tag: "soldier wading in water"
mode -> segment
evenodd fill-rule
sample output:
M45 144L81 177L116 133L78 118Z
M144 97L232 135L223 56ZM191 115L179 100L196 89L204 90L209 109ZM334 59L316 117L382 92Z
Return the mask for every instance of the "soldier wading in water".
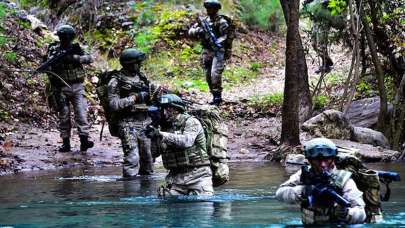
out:
M153 173L153 160L150 149L150 139L140 132L150 121L147 112L147 105L150 101L151 93L151 86L149 81L144 74L140 72L141 63L145 60L146 56L145 54L133 48L130 48L123 51L120 57L120 62L123 69L114 72L108 84L108 101L112 116L116 123L119 138L120 138L124 154L123 173L123 178L134 178L138 173L141 175L147 175Z
M80 139L80 150L84 151L95 146L93 142L89 140L89 124L87 118L87 103L85 97L85 92L83 84L85 77L85 73L82 64L89 64L93 61L90 55L85 54L78 43L72 43L76 35L75 29L69 25L62 25L56 30L60 41L51 44L48 48L47 59L51 59L60 54L66 52L63 58L56 61L48 67L52 74L48 74L53 97L55 101L59 119L59 128L61 137L63 140L63 144L59 149L60 152L67 152L71 151L70 138L71 134L70 105L71 103L74 109L75 121L77 126ZM60 78L57 77L53 74L57 74Z
M186 108L181 98L173 94L166 94L161 97L159 104L163 111L163 120L162 129L153 128L148 130L148 135L158 147L156 156L161 155L164 167L170 172L166 177L166 185L159 187L158 194L162 197L184 195L203 195L208 196L213 194L212 172L210 167L210 163L206 145L206 139L203 128L199 120L185 112Z

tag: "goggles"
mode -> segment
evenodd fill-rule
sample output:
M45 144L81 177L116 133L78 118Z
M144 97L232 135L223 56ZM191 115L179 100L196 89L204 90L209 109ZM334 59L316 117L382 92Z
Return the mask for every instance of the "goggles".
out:
M322 157L334 157L337 155L337 151L336 149L321 147L315 147L305 150L305 157L310 159Z

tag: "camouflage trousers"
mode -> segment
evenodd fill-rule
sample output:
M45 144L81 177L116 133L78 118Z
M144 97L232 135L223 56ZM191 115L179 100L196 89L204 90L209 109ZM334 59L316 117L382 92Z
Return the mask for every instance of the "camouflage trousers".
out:
M222 92L222 74L224 70L225 66L224 52L222 51L213 52L213 51L206 49L204 49L202 53L202 65L205 73L206 79L207 82L211 93L220 92L218 93Z
M123 177L133 177L139 174L144 175L153 174L153 159L151 153L151 144L150 139L145 136L141 131L144 126L147 123L142 121L137 122L133 121L121 121L118 125L119 137L121 140L122 147L124 155L123 164Z
M193 168L187 172L176 172L172 170L169 173L166 177L166 185L161 186L158 191L158 195L161 197L165 197L185 195L196 195L209 196L214 194L212 179L212 174L211 170L209 166L205 166Z
M70 105L71 103L74 111L74 116L78 131L80 136L89 136L89 124L87 118L87 102L85 98L85 92L84 87L82 83L76 83L71 85L71 88L65 86L56 92L55 93L55 97L56 101L59 120L59 127L61 138L70 138L72 126L70 116Z
M321 58L322 64L324 66L329 65L327 66L332 66L333 62L328 53L329 36L330 26L326 23L318 22L314 22L314 24L312 28L311 35L312 46L319 57Z

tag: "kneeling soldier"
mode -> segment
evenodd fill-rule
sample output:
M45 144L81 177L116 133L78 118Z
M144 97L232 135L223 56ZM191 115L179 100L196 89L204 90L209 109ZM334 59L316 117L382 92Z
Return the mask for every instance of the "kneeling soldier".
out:
M210 163L206 147L206 140L203 128L199 120L185 112L185 105L180 97L173 94L166 94L161 97L159 105L163 108L163 119L162 130L154 129L149 132L148 136L157 140L159 145L164 167L170 171L166 178L166 185L159 188L159 195L163 197L167 196L188 195L212 195L214 191L212 181L212 173L210 167Z

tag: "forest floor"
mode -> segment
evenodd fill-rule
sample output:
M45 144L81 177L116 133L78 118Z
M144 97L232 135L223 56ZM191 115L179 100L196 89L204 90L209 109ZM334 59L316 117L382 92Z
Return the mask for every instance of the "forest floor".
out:
M75 128L72 134L72 153L60 153L57 149L62 144L56 127L55 118L45 127L36 127L31 124L15 122L0 123L1 140L0 148L3 153L0 166L0 175L34 170L45 170L84 165L99 166L120 165L123 157L119 139L109 135L108 126L104 127L102 142L100 139L101 123L93 124L91 128L91 137L95 142L95 147L84 153L79 152L79 141ZM228 145L230 161L263 161L268 154L278 146L281 129L281 115L280 104L273 106L266 110L257 110L246 105L248 97L264 96L268 94L282 93L284 85L284 38L268 34L267 38L276 39L280 48L271 56L260 56L266 61L271 62L270 66L263 69L258 77L246 84L234 87L224 92L224 102L219 108L230 115L226 119L229 128L229 140ZM318 77L313 73L317 68L317 64L309 59L308 66L311 80ZM201 93L196 95L201 99L197 102L206 103L212 98L209 93ZM337 62L344 61L345 57L343 52L338 51L332 53ZM343 72L345 64L337 64L336 72Z
M10 72L9 69L35 69L45 52L52 35L49 31L43 30L49 34L43 34L32 31L24 20L15 16L8 16L3 18L1 35L7 40L0 40L0 48L3 52L0 61L0 174L14 173L32 170L41 170L84 165L120 165L123 157L119 139L110 136L106 125L101 142L99 138L101 128L99 110L100 110L94 90L94 73L87 84L90 99L89 116L91 123L91 137L95 142L95 147L83 154L78 151L79 141L75 129L72 135L73 153L59 153L57 149L62 143L56 128L57 119L47 108L44 90L46 75L27 76L24 72ZM281 131L281 109L284 87L285 33L276 34L249 29L238 35L238 39L234 42L233 55L224 72L224 103L219 106L229 127L228 151L231 161L263 161L267 155L279 146ZM188 89L188 96L199 103L206 103L211 101L199 62L198 43L185 39L175 40L174 46L158 43L159 51L151 54L149 59L145 63L145 71L155 81L170 79L169 84L177 87L186 84L198 84L195 88ZM338 99L342 93L341 85L344 80L350 66L350 54L340 44L330 47L330 54L335 63L335 68L326 76L319 93L316 106L318 112L326 108L333 107L334 99ZM308 34L302 33L304 46L308 50L307 59L310 86L313 90L319 76L314 73L320 65L307 38ZM114 39L108 32L103 35L98 34L86 37L82 42L87 43L92 42L96 48L106 49L105 44L115 43L105 39L122 40L118 34ZM92 73L105 63L98 58L90 69ZM120 42L115 46L109 46L107 50L119 53L121 46ZM97 57L104 57L100 53ZM186 54L187 58L181 58ZM202 80L202 86L198 83Z

